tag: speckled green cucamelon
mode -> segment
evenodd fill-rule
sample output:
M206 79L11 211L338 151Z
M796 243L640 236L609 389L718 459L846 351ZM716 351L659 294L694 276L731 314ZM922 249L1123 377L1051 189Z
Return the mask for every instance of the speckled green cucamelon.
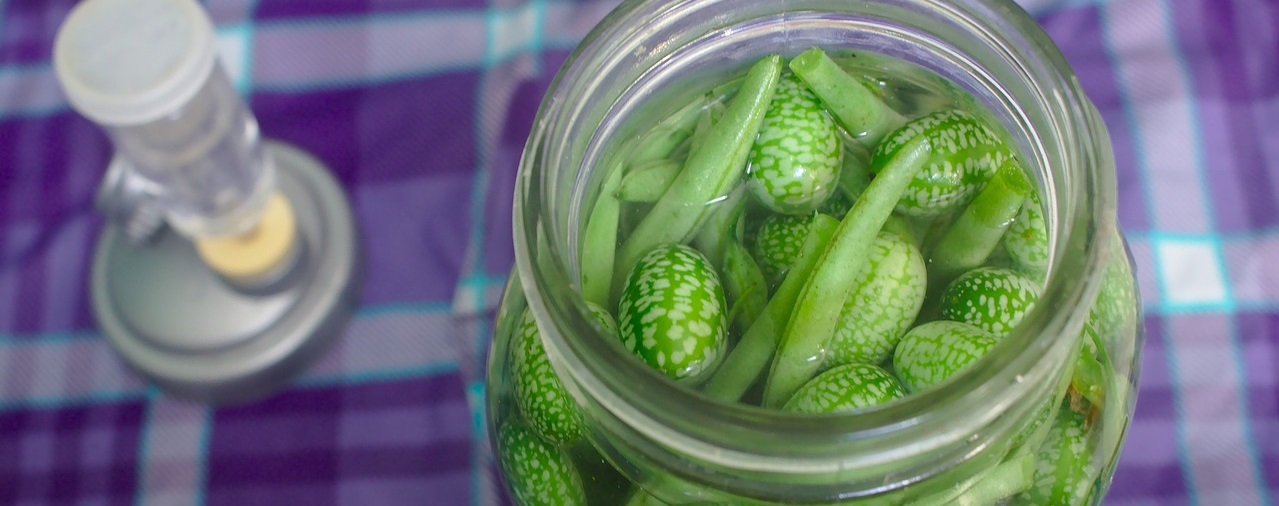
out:
M569 456L563 449L543 440L534 432L514 422L508 422L499 429L498 448L505 477L518 504L529 506L577 506L586 504L585 494L580 476Z
M1032 192L1024 203L1018 215L1010 225L1004 237L1004 245L1009 256L1021 269L1032 272L1039 272L1045 270L1048 264L1049 247L1046 224L1041 203L1037 192Z
M617 325L612 315L605 309L599 305L587 301L586 306L592 315L601 326L606 335L613 336L618 336L618 330Z
M1107 261L1098 296L1090 311L1090 319L1104 342L1112 342L1118 336L1124 336L1132 333L1137 322L1139 306L1133 274L1127 253L1124 248L1122 237L1115 233L1113 239L1112 252Z
M584 432L579 408L570 397L553 369L543 345L537 326L530 312L526 310L523 315L511 349L513 386L518 407L529 426L543 438L558 445L567 445L581 438ZM606 310L588 301L587 306L608 335L617 336L616 324Z
M833 413L849 411L885 403L905 396L906 392L896 377L877 365L859 363L843 365L823 372L800 388L782 408L787 411L805 413Z
M833 337L827 348L824 366L829 367L858 362L875 364L885 360L917 316L923 304L927 287L925 263L919 251L912 242L895 233L882 231L875 239L866 263L861 269L855 282L855 287L844 307Z
M811 224L811 216L792 216L773 214L764 219L755 235L752 250L752 254L770 284L775 285L784 277L798 255Z
M943 320L939 320L920 325L910 330L900 341L894 353L893 368L897 376L909 392L918 392L942 382L985 355L997 342L996 338L985 331L966 323Z
M750 154L748 188L761 203L775 212L798 215L813 212L836 191L842 153L841 142L834 122L812 93L792 75L785 75L779 81L774 95Z
M1040 286L1025 275L1008 269L992 267L983 267L969 271L953 281L943 292L941 300L941 311L944 318L971 324L998 337L1006 336L1033 306L1040 294Z
M994 130L978 117L963 110L946 110L927 115L906 124L891 133L875 148L871 168L881 167L911 140L925 138L930 148L931 156L923 165L898 203L896 209L899 213L910 216L937 216L961 208L982 188L1009 154L1008 149Z
M1049 506L1071 506L1083 504L1091 492L1095 474L1088 442L1088 430L1084 416L1063 405L1058 412L1045 441L1037 453L1032 487L1017 497L1015 503Z
M625 347L650 365L673 379L695 382L716 365L724 355L726 346L725 298L719 278L704 255L685 245L661 245L643 256L630 271L621 295L618 314L620 337Z

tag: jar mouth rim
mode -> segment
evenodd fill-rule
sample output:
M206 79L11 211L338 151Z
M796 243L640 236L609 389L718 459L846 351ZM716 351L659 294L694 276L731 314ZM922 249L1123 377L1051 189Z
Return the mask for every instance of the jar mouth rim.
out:
M983 358L942 384L893 402L852 413L802 415L713 399L669 379L629 356L619 344L609 342L600 332L581 332L596 328L565 262L572 257L559 241L546 241L546 227L556 219L543 197L553 193L541 168L545 159L555 155L542 144L567 121L562 110L574 97L565 91L565 82L589 73L587 42L598 38L636 36L636 21L658 9L675 16L695 1L669 3L647 0L626 3L610 14L570 56L556 76L538 114L521 162L513 219L517 272L524 287L550 296L527 295L529 305L541 327L548 354L563 364L586 396L657 442L731 468L788 473L823 472L850 467L848 448L857 448L856 467L876 466L948 449L973 452L976 442L965 444L975 429L991 425L1011 405L1042 387L1032 384L1051 375L1040 362L1074 341L1057 337L1077 334L1084 323L1077 311L1054 311L1055 307L1079 308L1096 293L1098 272L1113 235L1104 231L1115 224L1099 217L1114 215L1113 173L1107 173L1108 144L1099 150L1090 140L1106 138L1105 130L1055 45L1029 15L1007 0L973 0L963 7L934 0L901 0L897 2L946 10L1014 59L1018 51L1029 52L1038 63L1033 69L1023 66L1016 71L1039 85L1037 106L1056 130L1051 151L1043 135L1027 136L1046 185L1068 184L1080 187L1070 202L1046 196L1047 217L1053 225L1053 251L1041 299L1016 328ZM826 447L813 452L762 452L748 442L771 438ZM984 20L992 11L1012 20L1016 33L1015 40L998 39ZM1057 180L1050 168L1061 163L1084 167L1077 180ZM1022 110L1018 130L1038 132ZM1080 277L1067 279L1062 273L1080 273ZM932 444L919 444L924 434ZM964 409L983 405L987 410Z

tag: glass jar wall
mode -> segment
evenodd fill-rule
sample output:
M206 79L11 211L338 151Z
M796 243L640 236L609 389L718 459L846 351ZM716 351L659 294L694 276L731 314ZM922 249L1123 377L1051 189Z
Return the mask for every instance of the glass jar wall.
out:
M680 2L639 1L622 4L585 39L558 74L540 110L522 160L515 201L514 233L517 267L498 315L488 377L488 424L508 483L523 504L791 504L984 504L1010 499L1013 504L1092 504L1104 496L1133 406L1141 324L1130 262L1115 224L1113 161L1105 128L1061 57L1037 25L1010 1L840 1L694 0ZM587 297L604 301L603 310L617 316L616 295L583 295L583 266L626 251L592 249L588 225L593 216L619 214L620 227L629 228L624 212L598 205L639 151L650 147L680 109L707 96L732 95L747 68L771 53L790 58L818 46L845 62L859 54L896 75L922 76L906 83L930 83L953 104L970 101L1002 128L1038 191L1049 248L1037 302L1012 331L979 360L942 383L890 403L842 414L801 415L716 399L688 382L677 382L636 358L586 304ZM518 401L536 391L538 402Z

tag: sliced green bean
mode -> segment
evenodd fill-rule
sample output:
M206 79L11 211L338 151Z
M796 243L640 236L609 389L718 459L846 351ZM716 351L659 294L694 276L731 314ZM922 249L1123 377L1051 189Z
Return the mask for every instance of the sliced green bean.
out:
M875 146L883 136L903 123L904 119L880 100L874 93L846 72L823 51L818 48L812 48L800 54L789 63L789 67L817 96L844 130L868 146Z
M583 298L589 301L608 308L612 282L621 204L614 194L623 177L621 167L614 167L610 172L601 189L584 232L581 253L581 282Z
M858 143L846 144L841 171L839 177L839 188L850 202L855 202L865 190L870 181L870 153Z
M745 211L746 193L744 189L740 187L732 191L725 200L714 205L710 215L697 231L693 239L693 245L710 259L711 263L718 268L722 267L725 253L728 243L734 241L734 226Z
M930 154L932 148L926 139L919 138L909 142L879 170L878 175L844 218L805 286L789 321L765 387L764 404L769 407L780 407L820 368L822 351L832 337L844 304L855 284L854 280L865 261L873 240L890 216L895 205Z
M633 166L623 178L616 192L616 197L622 201L644 203L655 202L665 193L678 175L681 165L677 161L663 158L652 160Z
M670 189L657 202L621 247L614 273L615 278L624 277L634 263L647 252L659 244L685 242L707 217L709 204L724 196L743 176L746 161L781 72L781 56L772 55L755 64L747 74L740 89L725 111L723 118L709 130L703 149L692 152Z
M650 161L669 158L676 149L687 142L694 131L696 123L701 116L686 110L664 120L653 128L636 147L630 158L631 164L639 164Z
M806 281L826 249L839 226L839 221L829 216L819 214L814 217L801 251L786 277L766 305L760 316L750 327L707 383L704 392L710 397L727 401L736 401L753 385L772 359L781 330L785 328L793 307Z
M1118 365L1103 346L1098 351L1098 360L1103 366L1106 380L1102 395L1102 405L1095 407L1101 416L1091 421L1092 431L1099 431L1098 442L1096 447L1099 454L1109 456L1108 462L1103 463L1100 472L1104 475L1111 475L1118 460L1117 452L1122 438L1130 423L1129 414L1132 409L1132 385L1130 376L1119 371Z
M721 119L726 107L720 102L715 102L702 111L700 115L697 123L689 140L689 151L690 153L704 146L711 127Z
M726 246L721 271L727 299L732 308L730 320L739 333L747 331L764 311L768 302L768 289L764 274L743 245L735 240L729 240Z
M1006 230L1018 213L1031 190L1029 182L1019 164L1006 162L993 179L977 195L964 211L953 223L931 251L931 261L938 282L945 282L955 275L980 266L988 257L1003 237Z

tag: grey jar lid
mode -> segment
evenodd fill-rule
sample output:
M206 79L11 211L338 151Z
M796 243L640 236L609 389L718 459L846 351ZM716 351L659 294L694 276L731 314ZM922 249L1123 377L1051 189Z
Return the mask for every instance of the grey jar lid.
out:
M120 224L110 223L103 232L94 259L92 281L93 308L103 333L122 358L134 369L174 395L200 401L229 402L252 400L277 390L323 354L337 338L358 300L360 280L357 238L349 205L337 182L320 162L296 148L268 141L266 149L277 170L277 188L291 203L295 213L301 247L292 270L268 287L244 288L224 279L203 264L190 240L166 229L145 242L130 241Z

